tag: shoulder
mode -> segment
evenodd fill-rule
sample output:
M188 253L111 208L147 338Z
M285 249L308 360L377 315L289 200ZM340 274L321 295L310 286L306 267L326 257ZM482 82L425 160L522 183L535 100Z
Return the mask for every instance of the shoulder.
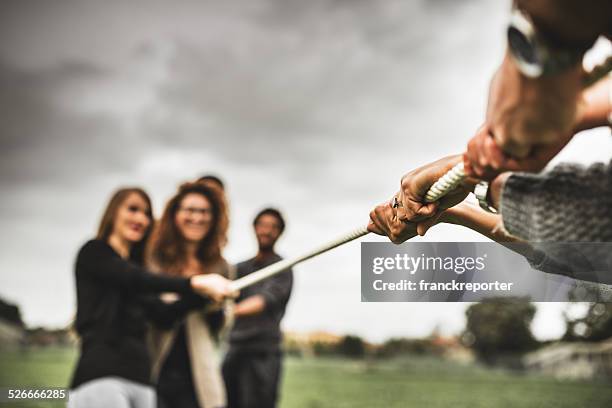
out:
M293 268L288 268L284 273L280 274L280 276L284 276L285 278L292 279L293 277ZM276 254L275 253L275 257L273 263L281 261L285 259L285 258L280 255Z
M84 256L93 256L102 254L107 253L112 254L113 250L107 243L101 240L97 239L92 239L88 241L79 249L78 256L80 258Z
M254 258L252 258L238 263L234 266L235 270L236 277L240 277L253 271L254 265L253 267Z
M93 239L86 242L80 249L77 256L76 261L77 266L80 265L91 265L92 261L98 264L105 261L120 257L109 244L104 241L96 239Z
M215 273L220 275L226 277L226 278L230 276L230 272L232 267L225 259L221 258L221 259L210 267L209 270L210 273Z

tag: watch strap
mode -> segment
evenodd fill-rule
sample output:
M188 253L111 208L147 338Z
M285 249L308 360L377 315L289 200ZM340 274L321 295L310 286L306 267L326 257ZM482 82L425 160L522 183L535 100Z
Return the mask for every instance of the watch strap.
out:
M474 188L474 194L477 199L479 204L481 208L488 212L492 213L496 213L498 212L494 207L490 205L488 198L489 183L484 181L480 181Z

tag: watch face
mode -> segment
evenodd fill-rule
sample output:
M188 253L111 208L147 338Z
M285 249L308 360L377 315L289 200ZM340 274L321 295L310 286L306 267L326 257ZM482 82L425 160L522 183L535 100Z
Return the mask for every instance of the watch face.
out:
M536 48L526 36L516 28L512 26L508 28L508 37L509 45L516 59L526 64L533 65L540 65L540 62L536 52Z
M508 40L511 53L520 71L525 75L529 77L534 78L541 76L543 72L543 67L541 55L538 52L538 48L531 37L527 35L516 27L510 26L508 29Z

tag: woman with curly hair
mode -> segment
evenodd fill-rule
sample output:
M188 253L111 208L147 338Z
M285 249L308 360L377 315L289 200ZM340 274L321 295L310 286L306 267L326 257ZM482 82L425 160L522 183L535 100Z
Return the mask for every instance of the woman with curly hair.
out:
M167 204L162 217L153 235L147 254L147 263L152 268L173 276L187 278L200 274L216 274L228 276L229 266L221 254L227 231L227 210L219 189L212 188L202 183L184 183ZM225 406L225 392L212 340L216 327L222 318L222 312L211 313L203 309L188 313L185 319L170 330L153 332L154 373L157 384L159 407L191 408L212 408ZM177 298L164 297L169 302Z

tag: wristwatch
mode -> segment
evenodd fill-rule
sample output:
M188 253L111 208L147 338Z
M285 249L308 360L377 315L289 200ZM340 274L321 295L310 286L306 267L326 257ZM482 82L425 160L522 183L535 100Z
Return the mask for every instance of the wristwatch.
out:
M499 213L494 207L490 205L488 198L489 183L484 181L480 181L474 188L474 194L477 199L479 204L481 208L488 212L493 213Z
M580 62L586 50L570 47L566 47L555 44L554 46L539 33L537 29L529 17L519 9L515 8L512 13L507 32L508 45L510 53L520 72L524 75L530 78L536 78L557 73L562 72L574 66Z

